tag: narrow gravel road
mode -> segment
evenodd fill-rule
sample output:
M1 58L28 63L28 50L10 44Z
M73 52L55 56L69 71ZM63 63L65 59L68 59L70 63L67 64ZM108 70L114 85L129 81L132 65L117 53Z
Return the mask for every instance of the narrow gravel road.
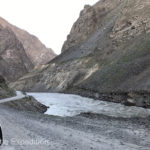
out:
M2 99L0 100L0 104L12 101L18 100L24 98L25 96L22 92L18 91L16 91L16 96L8 98Z
M11 109L1 104L0 107L0 123L2 127L4 136L4 145L0 149L3 150L149 150L150 144L150 118L144 119L129 119L115 118L98 115L87 114L83 114L75 117L67 117L63 118L59 117L43 115L43 114L24 112L20 112L16 110Z

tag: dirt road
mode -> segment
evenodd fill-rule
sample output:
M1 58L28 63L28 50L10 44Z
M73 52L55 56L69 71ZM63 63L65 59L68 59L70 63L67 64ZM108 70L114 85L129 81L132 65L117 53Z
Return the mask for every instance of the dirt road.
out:
M0 149L3 150L65 150L149 150L150 144L150 119L127 119L115 118L97 115L82 115L74 117L67 117L63 118L59 117L45 115L26 112L21 112L14 110L0 104L0 123L2 127L4 136L4 145Z
M0 100L0 104L12 101L14 101L24 98L25 96L22 92L18 91L16 91L16 96L8 98L2 99Z

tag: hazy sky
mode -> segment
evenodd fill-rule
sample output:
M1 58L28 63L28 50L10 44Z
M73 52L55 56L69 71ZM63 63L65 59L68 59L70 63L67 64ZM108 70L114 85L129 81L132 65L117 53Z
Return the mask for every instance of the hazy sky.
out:
M36 35L46 46L51 48L58 54L60 53L62 45L70 31L71 27L78 17L80 12L83 8L85 4L91 4L91 5L97 2L99 0L0 0L1 7L0 10L0 16L5 19L9 22L21 28L26 30L30 33Z

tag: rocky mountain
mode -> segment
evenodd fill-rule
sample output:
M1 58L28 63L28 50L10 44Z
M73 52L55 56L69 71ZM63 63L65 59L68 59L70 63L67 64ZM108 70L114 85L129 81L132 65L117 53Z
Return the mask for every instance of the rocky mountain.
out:
M19 28L7 22L7 21L0 17L0 24L4 27L6 28L7 27L11 29L14 33L20 42L22 43L26 53L29 58L33 64L34 66L41 65L45 64L54 58L56 55L52 49L50 48L46 48L44 44L42 44L40 40L36 37L35 36L30 34L26 31Z
M24 75L30 71L36 66L44 64L48 62L56 56L52 50L51 49L47 49L35 36L31 35L25 31L18 28L10 24L6 21L4 19L0 18L0 74L9 82L14 81L20 77Z
M150 0L100 0L93 6L86 5L84 9L80 14L79 18L73 26L70 33L67 38L67 40L64 44L62 50L62 54L53 59L49 64L39 67L32 72L21 78L17 82L10 84L11 87L27 91L50 91L59 92L74 93L94 98L116 102L120 102L129 105L133 105L145 107L150 107L150 70L149 66L150 64L150 18Z

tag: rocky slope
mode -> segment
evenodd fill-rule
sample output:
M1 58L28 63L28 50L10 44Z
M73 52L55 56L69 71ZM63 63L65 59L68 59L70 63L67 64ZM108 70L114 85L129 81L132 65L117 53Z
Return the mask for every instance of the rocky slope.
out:
M150 77L149 79L150 71L149 65L150 63L150 50L149 52L150 44L150 0L101 0L93 6L85 6L84 10L81 13L79 18L73 26L67 40L63 45L62 54L54 59L47 65L37 68L32 72L21 78L10 86L17 89L33 91L50 91L59 92L76 93L82 95L116 102L120 102L129 105L135 105L145 107L150 107Z
M46 48L44 44L42 44L38 38L33 35L32 35L25 31L7 22L7 21L0 17L0 23L4 28L9 27L14 33L20 42L22 43L26 53L29 58L34 65L35 66L45 64L54 58L56 55L53 51L52 49L48 48Z
M25 52L24 48L22 44L17 38L13 31L11 29L0 26L0 74L8 81L14 81L25 74L31 70L34 66L30 60L27 56Z
M13 92L13 91L9 89L5 82L4 78L1 76L0 77L0 99L1 99L13 96L14 95L16 94Z
M44 113L46 112L48 107L47 107L44 105L40 103L31 96L27 96L29 97L25 97L25 98L14 101L3 103L2 105L9 107L12 109L12 108L20 111L29 112L40 113Z

